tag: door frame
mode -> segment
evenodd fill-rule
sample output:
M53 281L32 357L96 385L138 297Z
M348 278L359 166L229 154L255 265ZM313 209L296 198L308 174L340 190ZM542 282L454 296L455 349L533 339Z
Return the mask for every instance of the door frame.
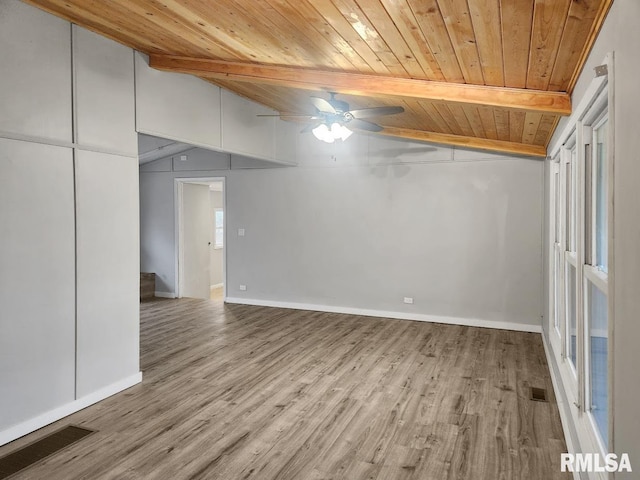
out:
M184 184L192 183L221 182L222 186L223 212L224 212L223 223L224 236L222 252L223 258L222 264L223 268L222 276L223 280L223 301L227 300L227 236L226 177L200 177L178 178L174 178L174 217L175 247L175 286L176 298L182 298L182 287L184 283Z

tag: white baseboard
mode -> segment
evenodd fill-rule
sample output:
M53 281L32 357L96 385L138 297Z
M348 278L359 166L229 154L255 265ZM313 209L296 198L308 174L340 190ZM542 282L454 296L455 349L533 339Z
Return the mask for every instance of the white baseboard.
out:
M224 284L222 283L217 283L219 284L210 285L210 290L214 290L214 289L223 287Z
M174 293L170 292L161 292L157 291L154 293L155 297L164 298L168 298L172 299L176 298L176 295Z
M538 333L542 333L541 325L525 324L469 318L439 316L398 312L385 311L347 307L320 305L252 299L231 297L227 297L224 302L235 304L240 304L315 311L358 315L376 317L418 321L478 327L499 329Z
M0 446L10 442L25 435L83 409L100 401L135 385L142 381L142 371L138 373L107 386L97 391L71 402L44 413L0 432Z

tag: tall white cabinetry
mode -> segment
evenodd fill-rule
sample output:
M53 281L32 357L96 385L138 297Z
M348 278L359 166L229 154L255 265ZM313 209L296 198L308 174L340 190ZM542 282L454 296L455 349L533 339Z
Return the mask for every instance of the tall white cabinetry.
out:
M132 50L15 0L0 1L0 229L0 424L0 445L139 382L139 338L138 287L139 245L137 136L135 129L134 58Z

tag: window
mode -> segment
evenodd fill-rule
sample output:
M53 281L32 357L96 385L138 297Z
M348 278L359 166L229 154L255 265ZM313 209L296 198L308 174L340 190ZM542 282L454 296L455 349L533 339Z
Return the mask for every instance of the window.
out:
M578 202L577 173L578 151L576 141L577 137L574 133L562 152L564 196L563 194L564 214L562 229L562 237L564 241L564 251L562 252L564 273L564 313L565 327L564 350L570 362L575 376L574 381L577 387L578 350L579 346L577 342L578 335L577 284L577 268L578 264L577 243L577 216Z
M553 314L553 326L557 335L560 335L561 322L560 295L559 289L561 285L560 270L561 262L560 258L561 232L560 211L561 207L560 190L560 173L557 164L553 162L553 179L551 195L552 196L554 220L553 223L553 261L552 284L553 286L552 293L554 305Z
M224 211L220 208L216 208L214 211L214 248L219 249L223 248L224 244Z
M572 364L573 368L577 369L577 333L576 286L576 268L572 265L568 263L566 272L567 286L566 298L567 310L567 350L567 355Z
M608 120L606 116L594 130L593 141L594 139L595 173L595 180L592 187L594 198L593 212L595 231L593 232L595 244L595 259L594 266L606 273L608 269L607 253L608 247L608 234L607 223L608 219L607 210L607 187L608 179L606 155L607 157L607 140Z
M608 337L607 296L593 284L589 284L587 288L587 310L589 330L590 382L590 404L589 408L604 444L608 445Z
M609 409L608 386L608 252L608 159L608 117L605 110L592 125L589 152L585 157L585 257L583 273L584 294L585 328L587 332L586 360L587 382L586 410L592 417L597 430L604 445L608 445L608 417Z
M612 310L610 305L613 282L609 283L612 233L613 159L611 144L613 137L613 92L607 75L596 77L552 150L553 158L549 178L551 195L549 232L550 300L548 335L549 346L558 367L560 383L567 396L566 412L573 422L581 446L588 451L608 453L610 446L610 422L613 406L610 388Z

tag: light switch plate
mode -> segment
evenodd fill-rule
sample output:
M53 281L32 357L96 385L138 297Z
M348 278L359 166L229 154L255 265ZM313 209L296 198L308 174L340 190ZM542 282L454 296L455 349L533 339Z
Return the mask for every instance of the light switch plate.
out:
M245 236L245 230L244 228L240 228L239 230L238 228L238 236Z

